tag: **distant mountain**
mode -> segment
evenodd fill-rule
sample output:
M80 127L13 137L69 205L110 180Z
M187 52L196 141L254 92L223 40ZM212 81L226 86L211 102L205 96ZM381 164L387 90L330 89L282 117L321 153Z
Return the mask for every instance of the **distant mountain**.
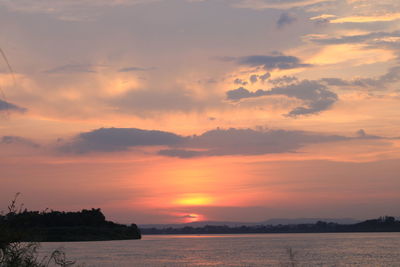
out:
M237 227L244 226L267 225L276 225L283 224L281 225L302 224L313 224L319 221L330 222L341 224L353 224L361 221L351 218L294 218L290 219L286 218L275 218L264 221L260 222L240 222L218 221L203 221L187 223L177 224L140 224L139 227L142 228L154 228L158 229L169 228L182 228L187 226L190 227L203 227L207 225L218 226L222 226Z

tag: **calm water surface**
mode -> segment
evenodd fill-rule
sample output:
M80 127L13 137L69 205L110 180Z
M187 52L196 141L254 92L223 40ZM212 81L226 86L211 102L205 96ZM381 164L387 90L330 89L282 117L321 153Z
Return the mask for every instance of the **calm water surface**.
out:
M120 267L141 266L156 267L167 266L224 266L233 267L252 266L256 267L267 266L287 266L289 257L286 248L292 248L296 253L295 258L299 266L400 266L400 233L352 233L350 234L267 234L213 235L169 235L165 236L155 235L145 235L142 240L92 242L43 243L41 250L43 254L48 253L57 248L63 248L69 258L77 261L82 266L90 267L95 266Z

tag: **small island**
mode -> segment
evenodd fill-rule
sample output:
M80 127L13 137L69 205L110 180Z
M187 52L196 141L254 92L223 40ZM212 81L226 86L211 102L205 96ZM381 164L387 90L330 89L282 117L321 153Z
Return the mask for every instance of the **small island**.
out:
M17 212L10 212L4 215L0 215L0 231L5 235L9 235L8 239L20 242L54 242L77 241L95 241L118 240L141 239L141 234L139 229L136 224L126 225L107 221L101 209L93 209L88 210L84 209L80 211L76 212L44 211L44 212L26 210Z

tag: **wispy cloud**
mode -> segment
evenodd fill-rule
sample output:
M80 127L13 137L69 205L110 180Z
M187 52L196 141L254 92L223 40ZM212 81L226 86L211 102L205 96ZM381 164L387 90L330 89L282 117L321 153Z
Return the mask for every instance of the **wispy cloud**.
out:
M0 112L3 111L9 111L22 112L26 112L27 110L27 109L16 105L0 99Z
M268 71L279 69L282 70L308 67L312 66L310 64L304 63L298 58L294 56L288 56L278 52L276 52L269 55L254 55L241 57L235 58L237 57L229 57L221 58L221 60L234 62L239 65L243 65L253 67L261 67Z
M234 6L239 8L262 9L287 9L305 7L324 3L333 2L337 0L241 0L234 4Z
M284 27L292 24L296 22L297 20L296 16L292 15L294 14L286 13L287 12L283 13L282 13L277 21L277 27L281 29L281 28L285 28Z
M280 95L298 99L304 102L304 106L297 107L289 112L287 115L293 117L304 115L316 114L328 109L338 100L337 94L331 91L324 85L316 81L303 80L302 82L279 87L275 87L269 90L264 90L260 89L254 92L252 92L242 87L237 89L231 90L226 92L227 98L228 100L237 101L248 98L253 98L267 96Z
M97 72L97 68L102 67L101 65L83 64L66 64L68 65L64 65L53 68L45 71L45 73L52 74L61 74L80 73L95 73Z

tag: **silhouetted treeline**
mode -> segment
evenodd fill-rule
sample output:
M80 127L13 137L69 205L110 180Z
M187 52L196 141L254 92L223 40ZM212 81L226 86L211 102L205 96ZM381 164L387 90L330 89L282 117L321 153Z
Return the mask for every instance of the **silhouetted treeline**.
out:
M77 212L43 211L45 212L33 211L28 211L10 212L5 215L0 215L0 235L5 232L12 233L19 233L15 237L16 241L90 241L109 240L132 239L141 239L140 229L134 224L128 226L107 221L100 209L84 210Z
M400 222L393 217L385 216L377 219L369 220L354 224L341 224L319 221L314 224L303 224L281 225L268 225L246 226L235 227L223 226L217 226L207 225L203 227L192 227L188 226L181 228L166 228L162 229L154 228L141 228L141 234L222 234L257 233L327 233L350 232L400 232Z

